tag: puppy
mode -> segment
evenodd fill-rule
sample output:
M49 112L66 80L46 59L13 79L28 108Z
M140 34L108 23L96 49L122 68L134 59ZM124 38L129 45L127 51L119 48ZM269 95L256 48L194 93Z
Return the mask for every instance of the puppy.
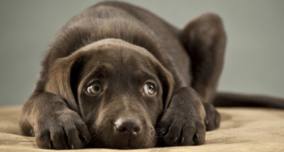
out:
M196 145L205 143L205 130L212 130L218 127L220 123L220 115L211 103L214 98L219 79L223 66L226 37L222 22L219 16L210 13L199 16L187 24L184 29L179 30L160 18L146 10L123 2L101 2L85 10L80 14L72 18L59 32L55 40L52 44L42 64L41 74L35 89L28 101L24 105L20 123L24 135L35 135L37 145L42 148L66 149L71 148L94 147L121 148L145 148L157 146Z
M101 2L87 9L77 16L73 17L61 30L50 48L46 57L43 62L43 66L40 78L33 93L24 106L20 125L24 134L35 136L37 145L42 148L64 149L69 148L81 148L86 146L118 148L140 148L153 147L157 145L186 145L203 144L205 140L205 131L217 128L220 120L219 115L212 105L208 103L213 97L222 68L223 57L225 45L225 34L221 20L216 14L205 14L189 23L183 30L179 30L155 15L141 8L121 2ZM206 109L211 112L206 118Z

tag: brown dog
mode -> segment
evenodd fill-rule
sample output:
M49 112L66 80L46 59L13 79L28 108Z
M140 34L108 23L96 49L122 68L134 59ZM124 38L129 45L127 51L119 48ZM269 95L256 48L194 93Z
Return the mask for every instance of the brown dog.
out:
M20 125L24 134L29 135L35 135L38 147L59 149L72 148L80 148L85 146L119 148L140 148L151 147L159 145L163 146L203 144L205 140L205 131L217 128L220 122L220 116L211 103L214 97L220 74L223 66L226 38L221 18L214 14L205 14L191 21L183 30L179 30L155 15L141 8L121 2L102 2L87 9L79 15L72 18L61 30L43 62L43 68L40 79L32 95L24 106Z

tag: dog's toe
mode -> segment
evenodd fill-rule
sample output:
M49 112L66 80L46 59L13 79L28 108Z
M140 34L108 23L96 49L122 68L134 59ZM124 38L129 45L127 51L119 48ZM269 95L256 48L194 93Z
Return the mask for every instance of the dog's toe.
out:
M220 126L220 123L221 117L219 113L213 105L209 103L204 103L204 107L206 112L206 118L205 120L206 130L209 131L216 129Z

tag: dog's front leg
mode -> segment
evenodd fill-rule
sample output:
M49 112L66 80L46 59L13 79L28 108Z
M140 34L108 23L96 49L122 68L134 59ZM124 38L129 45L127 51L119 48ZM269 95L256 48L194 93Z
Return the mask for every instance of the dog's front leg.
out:
M159 144L163 146L188 145L199 145L205 143L205 134L206 130L204 122L205 116L205 111L201 100L196 92L192 88L188 87L185 87L178 89L174 92L173 96L169 105L165 111L158 125L157 130L159 138Z
M80 148L84 146L90 140L90 136L87 128L85 124L77 113L68 108L63 98L57 95L50 93L43 92L45 93L40 93L34 94L24 106L20 124L22 130L25 135L34 135L36 138L36 142L39 147L44 148L64 149L73 148Z

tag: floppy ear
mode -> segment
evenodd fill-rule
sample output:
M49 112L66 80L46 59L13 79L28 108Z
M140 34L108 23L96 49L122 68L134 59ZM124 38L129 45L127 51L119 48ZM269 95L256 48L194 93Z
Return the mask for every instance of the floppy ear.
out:
M169 70L167 70L164 66L159 63L157 69L158 67L158 77L159 77L162 84L163 90L163 96L164 108L167 108L169 104L173 94L174 86L175 82L174 84L174 79L172 74L171 74Z
M74 55L74 54L67 57L57 59L50 69L48 77L48 80L45 88L47 92L50 92L60 96L65 99L69 107L73 110L78 111L77 92L77 88L80 72L81 67L83 62L82 57L78 54Z

